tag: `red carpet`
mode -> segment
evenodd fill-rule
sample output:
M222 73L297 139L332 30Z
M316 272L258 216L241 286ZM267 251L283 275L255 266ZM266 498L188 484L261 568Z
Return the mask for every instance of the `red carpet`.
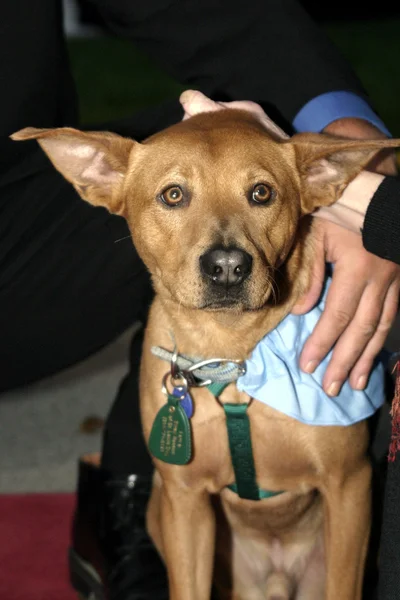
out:
M75 497L71 494L30 494L26 495L0 495L0 600L76 600L77 596L69 586L67 568L67 553L72 512Z

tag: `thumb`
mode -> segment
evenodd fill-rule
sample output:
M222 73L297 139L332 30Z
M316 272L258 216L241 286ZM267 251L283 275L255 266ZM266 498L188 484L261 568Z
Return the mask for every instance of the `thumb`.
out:
M325 277L325 261L324 254L323 241L322 239L318 241L315 256L315 261L313 265L311 276L311 280L309 288L298 300L292 309L291 313L297 315L305 314L315 306L321 294Z
M185 112L184 119L186 119L197 114L204 112L210 112L220 110L224 108L218 103L212 100L199 91L193 90L185 90L181 95L179 100Z

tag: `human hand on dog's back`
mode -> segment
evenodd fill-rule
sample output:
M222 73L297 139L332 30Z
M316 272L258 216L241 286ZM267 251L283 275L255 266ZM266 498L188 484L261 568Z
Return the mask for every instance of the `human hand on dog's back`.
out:
M309 290L292 311L296 314L303 314L313 307L320 295L325 273L325 260L334 264L333 277L326 301L325 310L303 349L300 360L300 367L311 373L327 353L335 345L332 357L324 376L324 388L330 395L336 395L345 379L350 375L349 381L353 388L364 389L374 359L383 346L397 311L400 282L400 267L391 262L375 256L364 249L361 236L345 229L324 219L316 219L314 223L314 239L317 249L312 282Z
M294 314L303 314L314 306L322 289L326 261L334 264L333 280L328 293L325 310L313 332L304 346L300 360L301 369L312 372L334 345L333 354L324 377L324 389L331 395L336 395L348 375L351 386L356 389L364 389L374 360L384 344L397 312L400 286L400 267L389 261L372 254L363 247L361 236L320 218L314 225L314 236L317 249L312 282L309 290L293 310ZM371 139L386 137L372 125L359 119L341 119L326 127L325 132L344 137ZM395 155L386 155L380 162L379 156L369 168L385 175L396 175Z
M300 362L301 369L312 372L336 343L332 357L324 377L324 389L332 395L337 394L344 380L350 375L350 384L357 389L364 389L375 357L382 348L397 311L400 282L400 268L391 262L374 255L364 249L361 236L332 222L334 215L329 207L318 214L326 218L315 220L313 231L317 251L311 287L294 309L295 314L305 314L315 305L320 295L325 276L325 261L335 264L333 279L328 293L325 311L302 351ZM216 103L200 93L190 90L182 94L181 99L186 118L205 111L222 110L227 107L249 110L268 123L269 129L272 122L258 104L251 102ZM342 119L325 128L328 133L349 137L370 139L384 137L373 125L359 119ZM393 155L385 157L383 162L375 162L374 168L383 174L392 175L396 172L395 162ZM358 176L367 180L371 191L369 197L362 198L365 207L382 179L365 173ZM350 215L351 226L364 218L361 212ZM364 181L355 179L353 194L358 192ZM343 222L343 207L337 207L338 220ZM355 205L353 200L347 207Z

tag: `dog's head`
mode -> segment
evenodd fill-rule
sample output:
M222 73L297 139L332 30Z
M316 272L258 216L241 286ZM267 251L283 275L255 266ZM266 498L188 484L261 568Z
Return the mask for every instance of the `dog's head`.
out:
M315 134L300 134L288 139L278 137L276 130L269 132L251 113L235 110L224 110L219 112L201 114L171 127L140 143L109 133L82 132L67 128L48 130L27 128L12 136L16 141L36 138L55 166L75 188L83 199L126 218L136 247L152 275L156 291L187 307L212 310L257 310L273 299L275 273L281 271L301 239L298 233L300 219L320 206L331 204L339 198L343 190L380 148L398 145L394 140L353 141Z

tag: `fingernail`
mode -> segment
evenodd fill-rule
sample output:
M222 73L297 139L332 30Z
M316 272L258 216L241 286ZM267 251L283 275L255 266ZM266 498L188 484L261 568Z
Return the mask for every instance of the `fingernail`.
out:
M357 390L363 390L366 386L367 381L367 377L364 375L363 375L358 378L355 388Z
M306 365L304 369L305 372L310 374L313 373L316 368L318 364L318 361L314 360L310 360Z
M335 381L330 384L328 388L327 393L330 396L337 396L339 392L340 388L340 382Z

